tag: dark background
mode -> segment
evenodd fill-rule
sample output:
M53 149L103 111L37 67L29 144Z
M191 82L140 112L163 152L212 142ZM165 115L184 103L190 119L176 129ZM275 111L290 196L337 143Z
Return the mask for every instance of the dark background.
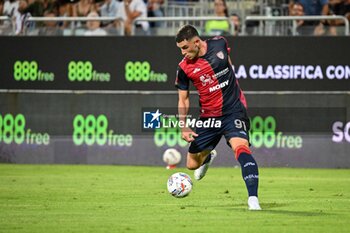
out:
M173 85L176 73L177 64L182 58L179 50L176 46L173 37L113 37L97 38L61 37L57 38L45 37L0 37L1 48L0 57L0 89L38 89L61 90L174 90ZM327 66L332 65L349 65L349 56L350 52L349 37L320 37L316 38L300 37L230 37L227 42L231 48L231 58L237 70L240 64L249 67L253 65L262 65L265 69L269 65L320 65L324 73ZM321 80L304 80L300 79L294 80L254 80L249 78L240 80L242 88L247 91L350 91L349 79L337 80L330 80L325 77ZM129 61L148 61L151 65L151 69L157 73L167 73L168 79L167 83L138 82L126 82L125 77L125 64ZM96 72L111 73L111 82L70 82L67 77L69 61L91 61ZM39 69L45 72L51 72L55 74L54 82L26 81L15 81L13 77L13 65L17 60L38 61Z
M162 154L170 145L157 146L154 141L154 134L142 132L142 109L164 110L177 107L177 94L173 85L177 65L181 58L180 52L176 47L172 37L149 38L135 37L80 38L0 37L1 48L0 53L0 116L23 114L26 120L26 129L30 129L35 133L48 133L50 137L50 145L16 144L6 144L0 141L0 162L21 163L114 164L143 165L165 165L162 160ZM240 79L241 86L246 92L250 116L273 116L277 122L277 132L292 136L301 136L303 140L302 148L252 147L253 152L260 166L321 167L350 168L350 142L344 140L338 144L332 141L332 126L335 121L350 122L350 79L330 80L325 77L323 80L266 80ZM329 65L349 65L350 44L349 39L340 37L332 38L282 38L238 37L227 39L232 50L231 57L236 66L241 65L248 67L254 64L263 65L320 65L324 69ZM131 134L133 138L132 146L87 145L77 146L72 143L73 119L77 114L98 116L103 113L108 119L108 129L112 129L115 134ZM166 73L168 77L167 83L126 82L124 67L127 61L148 61L155 73ZM96 72L111 73L111 82L70 82L67 75L68 63L72 61L91 61ZM15 81L13 77L13 64L18 60L38 61L40 71L55 73L54 82L26 81ZM223 139L217 147L219 157L215 162L215 166L233 166L238 165ZM191 91L191 107L197 107L198 95ZM171 147L177 148L184 156L188 148L177 144ZM83 93L76 90L92 90ZM291 92L279 93L286 90Z

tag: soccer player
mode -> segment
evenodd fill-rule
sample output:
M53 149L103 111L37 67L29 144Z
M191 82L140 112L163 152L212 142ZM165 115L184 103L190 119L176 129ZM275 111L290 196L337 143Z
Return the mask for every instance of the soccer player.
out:
M176 37L176 45L181 51L184 57L178 66L177 74L175 85L178 89L178 107L180 122L186 122L186 118L189 110L189 83L191 81L197 90L199 95L200 108L200 120L204 121L209 119L221 122L212 127L197 127L195 132L189 127L182 127L182 138L191 144L187 156L187 168L191 170L195 170L194 175L195 179L199 180L204 177L210 164L216 156L215 148L222 136L225 136L227 143L232 149L236 158L241 165L242 173L249 195L248 200L248 206L249 210L261 210L258 199L258 167L249 148L249 135L248 133L250 125L246 110L246 101L237 81L234 73L229 55L230 49L224 37L216 37L204 41L200 38L197 29L191 25L185 25L178 30Z

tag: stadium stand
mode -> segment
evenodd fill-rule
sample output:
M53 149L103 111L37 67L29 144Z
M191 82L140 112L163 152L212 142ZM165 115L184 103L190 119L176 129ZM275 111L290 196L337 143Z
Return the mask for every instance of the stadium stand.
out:
M70 36L81 36L87 30L85 22L90 20L86 16L90 9L96 10L102 16L94 20L102 21L102 27L106 27L107 35L114 36L124 35L124 23L117 14L109 11L118 11L118 7L125 6L119 2L107 0L86 1L50 0L36 0L32 1L24 0L1 0L0 5L0 35L45 35L45 30L51 36L54 26L61 32L57 35ZM305 35L301 29L299 23L314 20L323 22L319 26L317 31L309 31L307 35L347 35L349 30L349 0L330 0L328 6L328 12L313 16L309 19L305 13L299 14L292 10L294 4L299 1L277 0L259 0L255 1L249 0L226 0L228 15L236 14L240 17L242 27L239 35L265 35L270 36ZM173 35L179 26L186 23L192 24L201 30L202 34L205 35L205 26L207 21L212 20L215 15L213 0L184 1L176 0L147 0L147 17L139 16L134 21L133 35L140 35L137 24L150 23L149 31L140 34L154 36ZM50 31L44 28L48 21L52 21ZM228 20L231 27L234 27L227 16L220 20ZM229 31L234 35L234 28ZM88 4L85 8L83 3Z

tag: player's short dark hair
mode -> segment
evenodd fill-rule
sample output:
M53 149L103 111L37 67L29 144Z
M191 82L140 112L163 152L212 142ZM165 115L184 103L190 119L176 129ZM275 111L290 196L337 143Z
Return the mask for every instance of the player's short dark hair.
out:
M186 25L182 27L181 27L177 33L176 38L176 42L179 43L185 40L189 40L197 36L199 37L199 34L197 30L194 26L190 25Z

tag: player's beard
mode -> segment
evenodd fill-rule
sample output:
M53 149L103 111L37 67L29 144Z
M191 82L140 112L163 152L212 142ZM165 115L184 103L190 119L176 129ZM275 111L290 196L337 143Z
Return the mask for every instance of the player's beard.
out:
M198 46L195 46L195 49L192 50L194 51L190 53L190 56L187 56L188 59L193 60L197 58L198 58L200 49L199 48Z

